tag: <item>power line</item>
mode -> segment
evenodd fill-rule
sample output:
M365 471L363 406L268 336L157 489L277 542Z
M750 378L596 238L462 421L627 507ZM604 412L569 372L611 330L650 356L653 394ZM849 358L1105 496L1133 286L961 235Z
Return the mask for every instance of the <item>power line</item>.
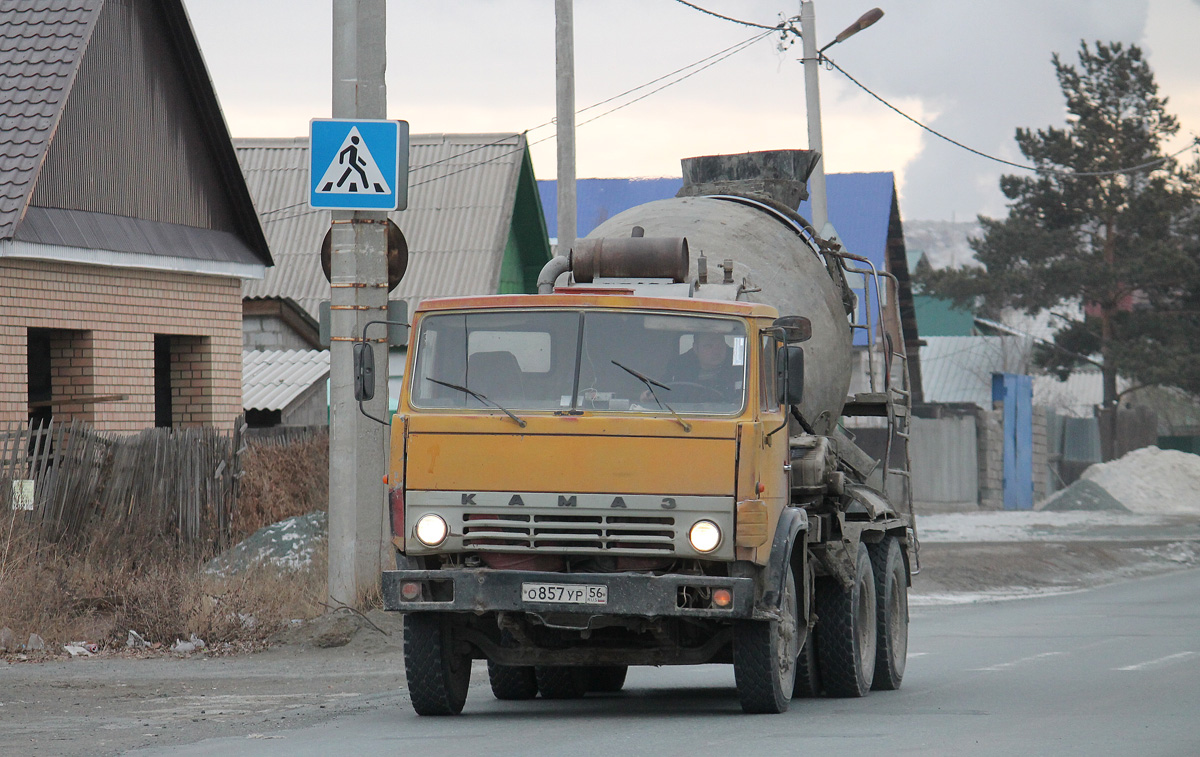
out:
M294 204L260 212L259 217L264 216L303 206L308 204L307 201Z
M730 51L737 52L742 48L760 40L771 32L757 35L737 43L715 53L637 86L576 111L576 115L580 115L586 112L602 106L646 88L685 71L718 58L724 59ZM489 147L501 144L507 137L493 142L477 146L468 150L425 164L413 167L414 171L440 164ZM551 119L522 132L527 134L555 124L555 119Z
M939 132L902 111L864 85L830 59L822 55L820 59L839 72L866 93L902 117L933 135L966 151L995 162L1019 169L1041 174L1049 174L1070 177L1099 177L1130 173L1134 173L1159 166L1191 150L1200 148L1200 138L1196 139L1192 144L1170 155L1136 166L1104 171L1067 171L1016 163L988 154L964 144Z
M636 103L689 78L744 50L779 30L779 28L761 26L766 30L689 64L637 86L576 111L577 116L669 79L667 83L629 101L601 113L576 125L582 126ZM410 189L437 181L500 160L513 154L556 137L554 133L498 155L410 185ZM410 172L435 166L487 148L500 145L512 137L507 135L495 141L475 146L469 149L422 165L411 167ZM262 218L266 222L276 222L321 212L317 209L274 218ZM261 217L308 205L307 201L260 212ZM552 119L522 132L527 135L532 132L554 124L556 120ZM686 71L685 75L671 79Z
M794 18L782 20L775 26L769 26L753 22L742 20L717 13L699 6L686 0L675 0L679 3L702 13L713 17L745 26L750 27L774 31L784 31L788 30L796 19Z
M756 35L721 52L654 80L656 82L692 67L704 61L709 61L704 65L664 84L640 96L601 113L576 125L583 126L636 103L689 78L744 50L773 33L774 29ZM556 132L529 143L523 148L518 148L439 176L433 177L410 185L410 189L461 173L501 159L521 150L541 143L557 137ZM578 111L582 113L650 85L651 82ZM476 149L488 146L483 145Z

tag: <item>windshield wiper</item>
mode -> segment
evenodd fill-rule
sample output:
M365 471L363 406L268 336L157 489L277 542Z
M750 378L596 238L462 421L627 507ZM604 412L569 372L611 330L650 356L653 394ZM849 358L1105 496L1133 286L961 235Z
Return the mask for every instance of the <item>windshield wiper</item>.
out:
M610 360L613 364L629 373L644 383L659 407L670 411L686 432L690 432L691 426L683 420L681 416L668 404L659 399L654 389L655 385L670 392L671 387L648 377L641 373L620 363L615 360Z
M522 428L526 427L526 422L507 409L482 394L463 386L443 381L430 377L426 377L426 380L467 394L502 411L512 419Z

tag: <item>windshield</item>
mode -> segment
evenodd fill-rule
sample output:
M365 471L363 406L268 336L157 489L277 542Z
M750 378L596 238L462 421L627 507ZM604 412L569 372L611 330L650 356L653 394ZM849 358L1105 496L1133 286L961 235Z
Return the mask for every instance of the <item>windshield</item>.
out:
M410 399L415 407L476 409L497 407L509 411L531 410L727 414L741 411L745 395L746 326L738 319L651 313L592 311L505 311L435 314L424 317L416 345L416 360Z

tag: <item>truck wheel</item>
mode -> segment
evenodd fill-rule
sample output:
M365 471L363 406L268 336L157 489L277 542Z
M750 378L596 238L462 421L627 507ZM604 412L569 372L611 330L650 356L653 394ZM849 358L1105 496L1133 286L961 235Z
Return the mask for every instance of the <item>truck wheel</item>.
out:
M538 686L535 672L533 666L515 666L501 665L488 660L488 672L491 689L495 698L502 700L526 700L536 698L538 691Z
M875 582L867 547L860 543L857 555L855 577L852 589L846 590L835 580L824 580L818 583L816 595L818 620L816 649L820 677L827 695L835 697L860 697L868 694L873 680L876 660L876 613Z
M869 547L877 598L877 645L876 662L872 686L876 690L895 690L900 687L906 664L909 618L907 596L907 574L900 544L894 537L887 537L883 542Z
M548 699L575 699L583 697L588 691L590 682L588 672L588 668L576 666L535 666L537 688L542 697Z
M795 683L796 661L799 653L798 618L798 606L794 573L789 570L781 603L781 619L777 621L739 621L734 627L733 660L736 684L743 711L747 713L782 713L788 709Z
M809 629L805 642L802 646L797 659L795 681L793 689L793 698L810 698L818 696L821 690L816 651L815 629Z
M404 652L406 679L411 700L415 711L420 715L455 715L461 713L467 696L471 672L471 656L454 648L451 616L438 613L411 613L404 617Z
M624 665L606 665L602 666L592 666L587 669L590 678L589 691L608 693L620 692L623 687L627 676L628 666Z

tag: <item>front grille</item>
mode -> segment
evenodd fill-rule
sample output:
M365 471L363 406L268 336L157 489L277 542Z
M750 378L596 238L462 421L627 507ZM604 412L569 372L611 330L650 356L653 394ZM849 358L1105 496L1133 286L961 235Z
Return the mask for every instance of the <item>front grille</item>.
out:
M627 554L669 554L675 549L675 518L669 516L524 514L473 512L463 515L463 546L483 551L543 551L561 553L594 553L598 551Z

